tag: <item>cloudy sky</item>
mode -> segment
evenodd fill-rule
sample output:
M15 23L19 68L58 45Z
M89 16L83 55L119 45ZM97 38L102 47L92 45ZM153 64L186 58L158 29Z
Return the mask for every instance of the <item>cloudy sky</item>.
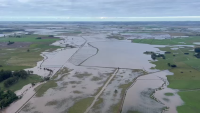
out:
M76 21L85 20L200 20L200 0L0 0L0 20L78 20Z

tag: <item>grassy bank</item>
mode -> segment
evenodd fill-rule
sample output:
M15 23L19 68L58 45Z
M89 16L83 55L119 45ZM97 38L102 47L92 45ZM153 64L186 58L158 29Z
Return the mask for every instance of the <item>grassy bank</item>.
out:
M39 55L46 50L53 51L60 47L53 46L49 45L51 44L57 40L59 40L59 38L48 39L35 39L41 35L26 35L22 38L3 38L1 37L0 43L11 41L12 42L16 42L12 45L9 45L6 46L0 49L0 65L2 65L2 67L0 67L0 71L1 69L8 70L17 70L29 68L36 66L37 62L42 60L43 58L43 57ZM23 45L24 44L23 48L19 45ZM14 45L15 43L15 46L12 46Z
M7 88L4 87L4 83L2 81L0 84L0 88L4 89L4 90L8 89L14 91L20 90L22 87L30 83L36 83L41 81L41 77L37 75L29 75L26 79L22 79L20 78L17 83Z
M84 113L88 107L92 104L92 102L94 99L94 97L90 97L82 99L77 102L71 107L69 109L68 113Z
M24 35L20 38L14 37L9 37L3 38L5 37L0 37L0 47L0 70L9 70L14 71L29 68L36 66L37 62L42 60L44 58L43 57L39 55L46 50L51 51L52 51L57 49L61 47L58 47L50 45L51 44L56 41L61 39L57 38L39 35ZM3 82L4 82L3 80L0 84L0 88L7 90L8 89L15 91L20 89L24 86L30 83L34 83L39 82L41 81L41 77L36 75L31 75L26 79L22 79L20 78L18 82L8 88L5 88ZM14 43L10 45L6 45L9 41ZM36 39L39 37L45 37L41 39Z
M51 80L49 81L48 81L45 83L35 88L36 93L37 92L36 96L39 97L43 96L46 91L51 88L57 87L57 85L56 81L52 80Z
M197 64L200 64L200 60L193 56L194 52L188 50L192 50L191 49L190 47L180 48L177 50L171 50L170 47L166 47L162 48L159 48L160 50L167 51L171 52L171 54L165 54L166 58L167 59L158 58L157 60L159 61L151 62L156 65L156 69L161 69L159 70L168 69L175 74L173 75L175 76L167 76L168 80L170 83L168 87L176 89L195 89L200 88L200 71L198 67L197 68ZM175 68L171 68L171 67L167 65L168 63L177 65L177 67ZM186 55L181 51L186 51L190 54L188 55ZM175 55L174 57L174 53L176 53Z
M200 97L199 94L200 96L200 91L183 91L185 92L181 92L177 93L181 96L182 100L186 103L184 105L177 107L178 112L181 113L199 113L200 111L200 103L199 105L200 101Z
M192 37L183 38L179 38L165 39L161 40L155 39L132 39L132 42L137 43L151 44L156 45L193 45L193 42L199 42L200 40L200 36L190 36ZM183 42L185 43L182 43Z
M160 50L165 51L172 52L169 54L165 54L166 59L161 58L157 58L157 61L150 62L156 65L156 69L164 70L167 69L174 73L173 77L172 75L167 76L169 83L168 87L174 89L185 90L184 92L180 92L178 93L183 101L185 102L184 105L177 107L178 112L181 113L196 113L200 111L200 104L199 106L200 99L198 95L200 94L200 91L191 91L191 89L195 90L200 88L200 70L199 66L200 62L200 59L198 59L194 56L195 52L190 50L192 50L195 48L189 47L179 48L175 46L173 47L166 46L166 47L159 48ZM141 43L156 45L195 45L192 43L196 42L200 42L200 37L196 36L197 37L181 38L176 38L171 40L169 39L162 40L146 39L140 40L138 39L132 40L132 42ZM176 69L169 66L168 66L168 63L177 65ZM183 54L185 53L190 53L187 55ZM182 44L183 41L186 44ZM173 48L177 48L174 51ZM171 94L168 95L171 96Z

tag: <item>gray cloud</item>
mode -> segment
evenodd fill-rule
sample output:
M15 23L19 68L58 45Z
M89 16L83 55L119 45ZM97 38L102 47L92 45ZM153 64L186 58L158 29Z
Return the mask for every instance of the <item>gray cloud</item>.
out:
M0 0L0 17L7 16L66 16L73 17L77 16L79 17L84 16L97 17L95 16L116 17L134 17L165 16L200 16L200 1L198 0Z

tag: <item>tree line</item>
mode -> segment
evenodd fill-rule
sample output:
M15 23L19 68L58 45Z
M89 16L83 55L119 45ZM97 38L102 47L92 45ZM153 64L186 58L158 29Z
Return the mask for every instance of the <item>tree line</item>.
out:
M161 58L165 59L165 55L161 54L157 54L153 52L151 54L151 58L154 60L156 60L157 57L163 57Z
M9 90L5 91L4 91L0 89L0 109L4 109L3 108L8 106L14 101L18 99L18 96L13 92Z
M28 76L29 75L34 72L30 71L21 70L12 72L13 71L8 70L4 71L5 70L1 70L0 73L0 82L4 82L4 87L6 87L6 88L11 86L16 83L19 79L19 78L24 79L26 79Z

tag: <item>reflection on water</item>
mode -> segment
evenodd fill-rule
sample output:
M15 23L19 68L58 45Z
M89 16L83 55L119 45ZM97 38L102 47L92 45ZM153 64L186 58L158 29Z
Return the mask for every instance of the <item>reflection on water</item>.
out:
M161 47L159 46L154 46L146 44L141 44L125 42L115 41L111 41L113 42L97 42L89 43L95 47L97 47L99 50L98 54L84 62L82 65L91 66L113 67L115 67L137 69L143 69L150 70L148 69L155 66L156 65L149 63L148 59L149 60L152 60L150 55L148 55L142 54L146 51L159 51L159 49L154 47Z

